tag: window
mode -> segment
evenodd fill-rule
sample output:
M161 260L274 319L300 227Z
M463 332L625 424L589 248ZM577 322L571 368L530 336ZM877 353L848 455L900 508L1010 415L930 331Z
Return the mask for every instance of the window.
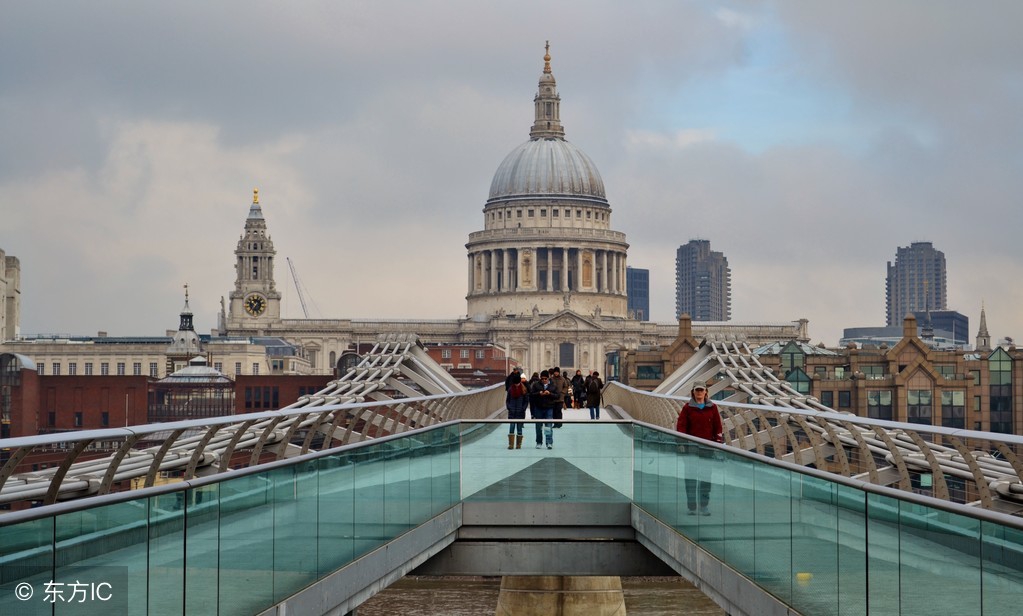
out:
M236 376L242 374L242 363L240 362L236 362L234 366L234 370Z
M485 359L486 352L482 349L478 350L477 350L475 355L476 359Z
M92 376L93 374L93 363L91 362L86 362L84 366L84 374L87 376Z
M76 375L77 373L77 363L75 362L69 362L69 367L68 374L71 375Z
M892 392L889 390L867 390L867 416L873 419L892 420Z
M451 350L449 349L444 349L441 351L441 355L442 359L450 359L451 357Z
M54 375L60 375L61 373L61 367L59 363L53 361L52 366L52 370L51 374Z
M575 347L573 343L567 342L559 344L559 364L563 371L567 367L575 366Z
M582 211L581 209L577 209L576 212L576 217L577 219L581 219L582 217Z
M941 374L943 378L948 379L953 379L955 376L955 365L937 365L936 368L938 373Z
M528 209L527 214L528 217L534 217L534 210L532 209Z
M878 365L869 365L865 366L861 366L861 370L868 380L875 380L884 378L884 366Z
M552 217L559 217L560 215L560 211L556 208L552 208Z
M469 354L469 350L467 349L461 349L460 352L460 358L463 359L468 359L470 355Z
M254 375L258 375L259 373L259 363L253 361L252 366L252 374Z
M586 218L589 219L591 218L591 213L592 212L588 211L586 213Z
M834 378L837 380L841 380L845 379L845 374L846 370L844 366L836 366L834 370Z
M125 362L118 362L116 368L116 373L119 377L125 375L126 366Z
M953 428L965 428L965 392L961 390L953 390L951 391L942 391L941 398L942 410L942 426Z
M105 376L110 374L109 373L109 363L105 362L101 362L101 375Z
M50 411L47 415L48 426L53 427L55 426L56 420L56 413L52 411Z
M109 426L109 412L105 411L101 413L101 424L104 428Z
M781 373L787 377L794 369L801 369L804 367L805 355L800 348L795 342L790 342L783 347L780 353L781 365Z
M923 424L932 425L932 394L931 390L916 390L910 389L907 393L907 419L909 423Z
M223 372L223 363L221 362L214 362L214 369L218 372Z
M547 213L547 212L546 208L541 208L540 211L540 216L542 217L546 217Z
M979 395L975 395L973 398L974 403L973 406L973 410L976 412L982 412L982 397Z
M82 427L83 416L82 412L79 411L74 413L74 427Z
M663 367L659 364L654 365L637 365L637 379L644 380L657 380L659 381L663 380Z
M136 376L141 376L142 372L142 363L140 362L133 362L133 375Z
M797 367L790 370L786 376L786 381L790 383L800 394L809 394L811 387L811 381L808 375L800 368Z
M150 362L149 367L149 376L154 377L158 377L158 364L155 362Z
M989 384L990 431L994 432L1012 434L1012 359L1003 349L999 348L989 357Z
M820 398L821 404L830 408L835 408L833 407L834 399L834 391L822 391L820 394Z

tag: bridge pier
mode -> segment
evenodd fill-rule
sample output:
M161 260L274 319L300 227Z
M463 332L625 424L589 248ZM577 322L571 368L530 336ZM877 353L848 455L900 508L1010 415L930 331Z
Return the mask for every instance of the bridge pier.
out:
M617 576L503 576L495 616L606 616L626 614L621 578Z

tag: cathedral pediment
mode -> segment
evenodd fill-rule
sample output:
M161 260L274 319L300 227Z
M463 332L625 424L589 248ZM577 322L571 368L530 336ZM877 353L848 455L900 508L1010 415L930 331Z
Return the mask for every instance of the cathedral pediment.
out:
M566 309L542 319L537 323L530 327L530 331L600 331L604 329L601 326L590 318L579 314L571 310Z

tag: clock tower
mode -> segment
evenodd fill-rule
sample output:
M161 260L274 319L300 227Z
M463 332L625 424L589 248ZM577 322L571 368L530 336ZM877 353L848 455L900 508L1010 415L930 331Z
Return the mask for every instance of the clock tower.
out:
M244 231L235 248L235 265L236 273L235 288L230 294L230 305L226 319L226 329L231 333L265 333L281 322L280 305L281 295L276 289L274 277L274 259L276 252L267 230L267 226L259 202L258 190L253 190L253 200L245 222Z

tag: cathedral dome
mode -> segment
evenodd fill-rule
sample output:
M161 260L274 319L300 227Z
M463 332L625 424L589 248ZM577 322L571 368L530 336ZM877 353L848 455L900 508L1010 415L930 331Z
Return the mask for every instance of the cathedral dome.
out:
M605 191L602 179L593 161L581 150L562 138L550 137L532 139L514 149L499 166L493 178L489 195L489 201L518 197L549 196L564 196L597 199L606 203Z

